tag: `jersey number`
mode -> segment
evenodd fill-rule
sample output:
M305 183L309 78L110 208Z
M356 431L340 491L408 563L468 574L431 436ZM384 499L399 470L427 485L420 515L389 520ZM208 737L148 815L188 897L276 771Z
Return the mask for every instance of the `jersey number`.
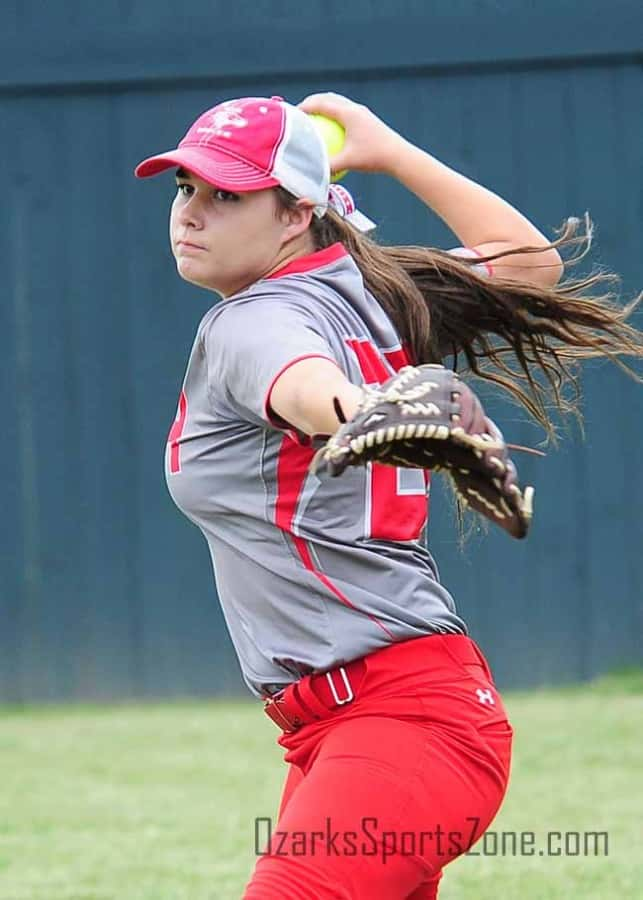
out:
M418 470L405 470L374 463L370 465L370 538L403 541L418 540L427 521L428 511L427 490L431 473ZM355 354L363 377L366 384L381 384L389 378L390 374L377 348L371 342L352 339L346 342ZM384 352L384 356L395 372L408 363L408 358L403 350ZM402 493L399 487L400 472L404 472L413 485Z

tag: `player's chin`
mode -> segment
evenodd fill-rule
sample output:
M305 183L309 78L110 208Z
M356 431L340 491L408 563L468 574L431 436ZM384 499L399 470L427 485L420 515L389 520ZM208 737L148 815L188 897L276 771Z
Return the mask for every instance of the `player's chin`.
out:
M209 281L206 267L195 257L177 255L175 259L177 271L180 277L187 282L203 287L209 287Z

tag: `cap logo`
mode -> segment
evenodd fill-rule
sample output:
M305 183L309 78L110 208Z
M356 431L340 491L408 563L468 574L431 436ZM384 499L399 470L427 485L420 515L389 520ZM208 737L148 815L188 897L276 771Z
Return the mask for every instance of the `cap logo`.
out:
M233 103L223 104L210 114L210 126L197 128L197 133L202 135L200 143L207 143L210 137L216 136L226 138L232 137L232 132L228 129L233 128L241 129L245 127L249 124L248 120L242 114L243 110L241 106Z

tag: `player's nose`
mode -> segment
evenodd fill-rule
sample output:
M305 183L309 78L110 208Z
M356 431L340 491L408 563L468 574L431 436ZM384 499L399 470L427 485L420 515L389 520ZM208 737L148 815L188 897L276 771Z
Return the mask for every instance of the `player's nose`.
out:
M178 210L176 218L177 223L184 228L201 228L203 225L203 206L196 196L192 195L187 202L181 205Z
M178 216L177 223L181 228L190 230L199 229L202 227L202 218L198 211L194 208L191 209L183 208Z

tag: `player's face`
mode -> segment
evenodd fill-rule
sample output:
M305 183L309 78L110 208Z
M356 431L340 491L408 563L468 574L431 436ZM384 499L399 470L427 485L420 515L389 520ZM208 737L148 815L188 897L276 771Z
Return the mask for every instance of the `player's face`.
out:
M312 249L304 217L298 229L278 213L277 198L273 189L236 194L213 186L183 168L176 172L177 193L172 205L170 220L170 241L179 274L187 281L218 292L225 297L239 291L273 271L294 257Z

